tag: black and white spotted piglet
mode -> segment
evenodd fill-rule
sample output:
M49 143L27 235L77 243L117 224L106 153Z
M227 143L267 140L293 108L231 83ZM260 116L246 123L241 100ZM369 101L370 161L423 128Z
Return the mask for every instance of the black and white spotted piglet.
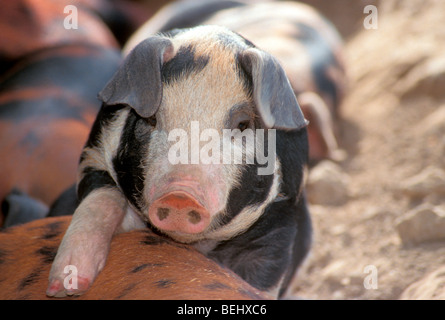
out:
M77 190L80 203L61 244L51 270L47 295L79 294L88 289L106 262L111 239L114 234L148 226L177 241L192 244L201 252L232 270L256 288L281 296L309 249L311 233L310 219L304 196L303 183L308 153L306 123L284 71L275 58L226 28L213 26L199 26L145 39L129 54L121 67L99 95L103 104L81 157ZM65 265L75 265L78 271L78 289L64 289ZM254 144L247 133L254 134ZM235 161L237 152L241 155L239 161Z

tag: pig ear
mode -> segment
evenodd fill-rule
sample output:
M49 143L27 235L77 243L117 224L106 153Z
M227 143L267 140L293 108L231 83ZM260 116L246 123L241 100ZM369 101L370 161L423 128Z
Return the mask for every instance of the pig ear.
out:
M239 57L241 65L248 75L252 77L253 95L258 111L267 127L272 128L290 130L299 129L304 127L309 123L305 119L288 79L284 71L276 59L269 54L255 48L249 48L242 52Z
M125 59L123 63L105 87L99 94L99 99L103 101L105 105L112 105L123 104L131 107L142 117L147 118L155 114L161 103L162 95L161 68L162 64L172 55L173 50L173 46L170 40L160 37L152 37L143 41L134 48Z

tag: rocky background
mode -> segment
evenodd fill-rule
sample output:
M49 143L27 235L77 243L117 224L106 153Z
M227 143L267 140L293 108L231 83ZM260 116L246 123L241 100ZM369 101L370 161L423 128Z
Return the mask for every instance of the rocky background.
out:
M445 299L445 48L445 2L440 0L330 1L303 1L316 7L335 24L345 39L346 58L350 80L349 91L341 110L340 137L341 145L348 154L347 159L339 163L324 161L311 169L308 181L308 196L313 219L314 237L313 248L292 289L296 296L307 299ZM378 29L364 29L363 22L367 15L362 12L367 4L375 5L378 10Z

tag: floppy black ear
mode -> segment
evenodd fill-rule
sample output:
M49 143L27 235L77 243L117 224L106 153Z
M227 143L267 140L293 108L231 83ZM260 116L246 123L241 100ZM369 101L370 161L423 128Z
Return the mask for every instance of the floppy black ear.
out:
M99 94L99 98L107 105L112 105L123 104L131 107L142 117L147 118L155 114L160 105L162 96L161 67L166 57L172 54L173 48L171 41L165 38L159 37L150 37L137 45L128 55L121 66L104 88Z
M284 71L276 59L271 55L256 48L249 48L242 52L239 57L240 64L247 74L252 76L253 93L253 97L259 112L266 126L271 128L291 130L305 127L309 123L305 119L288 79Z

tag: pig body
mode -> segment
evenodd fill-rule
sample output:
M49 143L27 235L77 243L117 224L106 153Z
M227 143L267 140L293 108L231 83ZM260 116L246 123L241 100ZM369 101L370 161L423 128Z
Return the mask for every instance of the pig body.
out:
M156 15L145 23L129 40L124 49L126 53L147 36L177 28L186 28L198 25L222 25L238 33L278 59L285 71L305 116L309 121L308 129L310 150L310 159L313 163L326 158L338 161L344 159L345 153L338 145L338 113L346 88L347 82L343 54L342 41L334 26L311 7L297 2L281 2L271 1L264 3L252 3L248 1L227 1L213 0L207 1L190 0L174 2L166 6Z
M0 158L0 199L4 199L14 188L48 205L54 201L62 191L75 182L79 157L95 118L98 112L97 93L115 71L121 61L120 55L116 50L84 44L75 44L42 50L31 58L22 61L16 65L1 83L0 94L0 151L7 156ZM17 214L11 211L3 214Z
M270 297L253 288L229 270L222 268L189 245L180 244L145 229L118 235L113 239L107 265L98 277L93 288L75 300L127 300L131 299L144 300L209 300L218 299L231 300L270 299ZM45 294L48 274L59 244L71 220L70 216L40 219L20 226L12 227L0 233L0 251L1 255L0 272L0 300L43 300L50 299ZM65 276L74 286L75 269L71 266Z
M0 13L0 103L0 151L3 156L0 160L0 198L2 202L0 216L0 227L7 227L13 224L26 222L41 216L44 212L41 202L46 205L51 204L65 188L75 183L78 159L99 109L97 94L117 69L122 59L116 41L111 33L95 12L105 12L114 11L107 1L95 1L91 8L85 1L62 1L19 0L15 1L3 1ZM77 28L68 28L76 19L77 15L82 19Z
M114 76L100 94L103 103L81 156L78 174L77 194L80 202L61 244L51 270L47 294L54 297L81 293L87 290L105 264L112 237L117 233L148 227L179 242L190 244L209 257L232 270L257 289L270 292L276 297L283 295L310 246L311 225L303 188L308 155L307 125L289 82L277 60L242 37L223 27L203 26L148 38L135 47ZM74 264L79 270L79 289L69 292L63 286L63 267ZM236 163L232 158L238 151L244 161ZM255 160L251 163L244 162L250 155ZM256 143L249 143L249 133Z

